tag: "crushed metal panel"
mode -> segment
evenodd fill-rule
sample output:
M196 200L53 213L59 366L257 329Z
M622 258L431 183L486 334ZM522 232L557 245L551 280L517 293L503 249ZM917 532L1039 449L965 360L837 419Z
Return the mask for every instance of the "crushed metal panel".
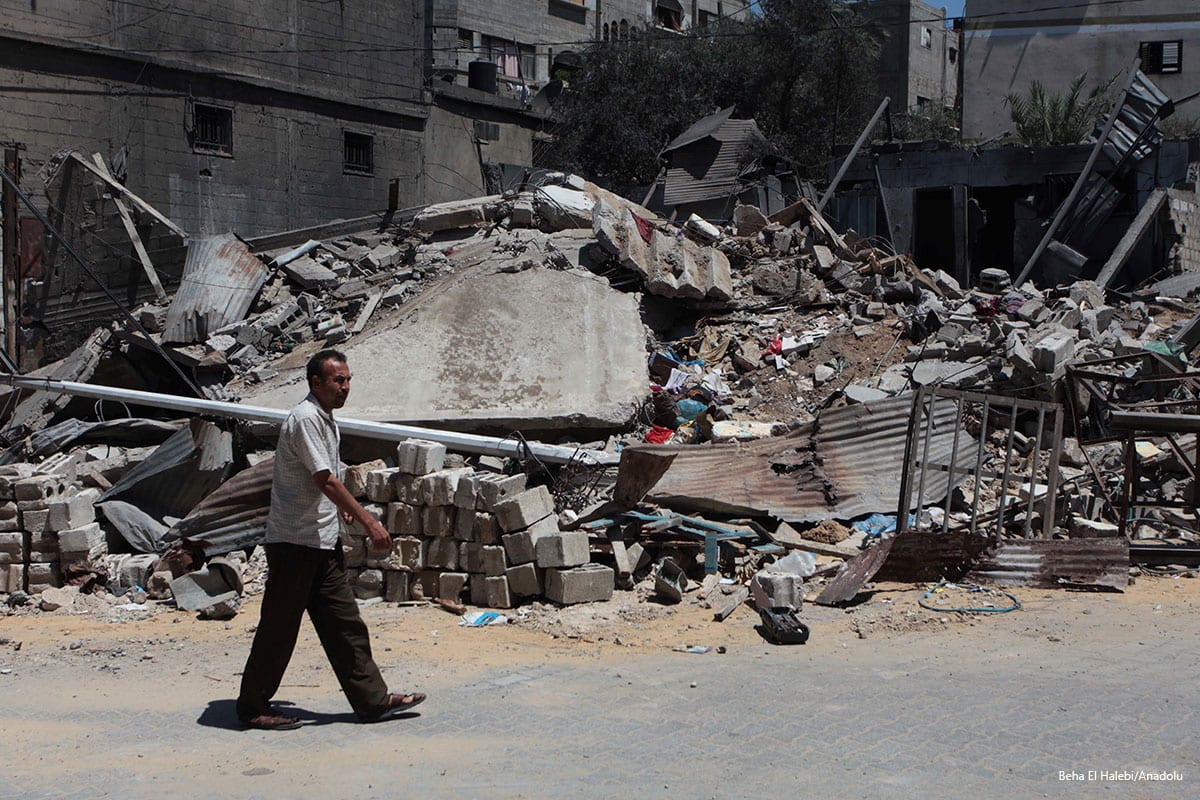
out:
M206 495L222 483L232 466L232 436L212 423L196 418L165 442L102 495L99 501L121 500L133 504L154 518L161 520L166 516L183 517Z
M1128 585L1130 557L1129 541L1121 537L1109 538L1054 540L1002 540L992 552L984 554L966 576L968 580L982 584L1039 588L1104 588L1123 589Z
M188 515L173 526L162 539L167 543L184 538L201 543L207 556L218 555L261 544L265 535L273 475L274 458L270 458L237 474L197 504Z
M735 107L731 106L701 119L696 122L685 131L669 143L663 152L665 154L677 149L714 134L730 119Z
M838 573L827 585L814 602L821 605L835 605L849 601L858 594L864 584L871 580L886 560L895 542L895 536L881 541L858 556L846 562Z
M648 497L651 501L671 508L734 514L769 515L792 524L813 523L832 518L848 519L872 512L893 513L899 501L899 477L904 465L905 446L912 402L910 394L896 398L826 410L818 421L786 436L739 444L668 448L678 456ZM935 432L932 438L930 460L948 461L953 443L953 412L939 408L935 413ZM939 488L944 496L948 475L933 476L930 491ZM960 442L960 461L966 462L969 451Z
M245 244L231 232L220 236L192 240L189 244L181 283L167 311L163 342L192 343L203 342L217 329L244 319L255 297L269 275L268 266L251 254Z
M909 530L897 534L889 556L876 575L876 579L896 582L923 583L941 580L959 580L988 549L991 545L991 539L965 531L938 532L933 531Z

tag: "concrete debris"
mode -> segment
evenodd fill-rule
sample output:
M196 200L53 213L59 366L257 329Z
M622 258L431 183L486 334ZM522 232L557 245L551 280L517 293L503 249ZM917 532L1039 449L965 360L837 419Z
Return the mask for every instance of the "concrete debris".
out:
M394 535L389 552L369 552L361 530L345 530L342 544L356 597L365 602L434 602L502 609L542 601L563 605L606 601L618 589L669 603L703 603L724 620L748 597L760 609L798 608L816 591L829 602L847 602L875 575L973 574L1008 584L1119 588L1131 557L1128 539L1187 545L1200 537L1182 509L1195 502L1195 418L1186 413L1200 386L1188 359L1200 340L1196 282L1186 270L1134 295L1114 295L1090 280L1051 290L1013 284L1007 270L982 268L973 280L880 248L852 230L840 232L805 198L772 216L739 204L722 226L693 214L680 226L576 176L552 175L522 190L435 205L380 230L274 239L262 249L231 236L191 242L188 269L175 297L132 310L150 337L117 324L97 330L69 358L33 373L60 379L228 398L284 409L302 396L304 362L322 346L344 348L358 377L345 416L559 440L623 456L618 477L580 464L557 468L532 459L469 455L415 438L390 451L347 440L345 484ZM271 430L261 425L137 418L54 393L7 391L0 472L0 594L33 598L20 613L67 613L87 594L109 592L228 620L265 565L259 552L270 482ZM990 411L975 415L933 414L927 435L915 423L933 390L972 398ZM924 468L921 505L899 510L901 476ZM1159 503L1125 531L1136 491ZM163 369L157 346L186 370L188 387ZM1066 410L1067 430L1043 427L1046 408ZM990 399L1004 396L1027 404L1001 414ZM1003 530L997 544L974 529L995 523ZM1051 532L1028 543L1028 530Z

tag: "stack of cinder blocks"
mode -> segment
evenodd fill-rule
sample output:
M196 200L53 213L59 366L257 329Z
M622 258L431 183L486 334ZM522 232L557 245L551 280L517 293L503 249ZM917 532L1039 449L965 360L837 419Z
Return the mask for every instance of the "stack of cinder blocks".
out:
M34 593L62 585L62 567L77 561L90 561L107 553L106 537L95 519L94 503L100 493L93 489L78 491L65 476L37 474L28 463L0 467L0 593L10 593L21 590Z
M348 468L345 483L354 496L367 498L366 508L382 521L394 538L390 551L377 553L367 549L364 532L354 525L343 542L356 594L361 598L381 597L392 602L414 599L441 598L489 608L510 608L524 599L543 597L562 604L607 600L613 595L614 573L608 566L591 564L587 533L559 531L552 497L545 487L526 488L524 475L508 476L465 468L446 468L445 446L421 440L406 440L397 447L397 467L389 468L381 460Z

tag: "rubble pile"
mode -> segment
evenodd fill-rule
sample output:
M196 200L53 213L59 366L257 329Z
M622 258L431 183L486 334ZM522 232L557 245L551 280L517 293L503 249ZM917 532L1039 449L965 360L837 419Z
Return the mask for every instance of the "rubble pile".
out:
M191 242L181 284L172 299L133 312L149 336L119 323L98 332L71 358L43 370L49 377L187 393L153 361L161 347L209 399L238 399L280 407L301 397L303 363L321 346L343 346L367 374L354 395L382 421L412 422L393 395L416 382L429 415L465 430L537 432L623 459L618 476L597 467L573 476L529 458L470 457L417 437L383 453L356 445L344 482L394 536L390 552L371 552L361 530L347 530L344 545L355 593L363 601L463 603L500 610L545 601L561 606L605 600L618 588L673 604L692 597L722 619L748 598L761 607L794 608L817 595L846 601L878 571L908 580L969 569L991 580L1119 587L1115 572L1129 569L1129 541L1194 541L1194 477L1186 458L1195 439L1155 426L1129 434L1144 412L1190 413L1199 396L1186 357L1200 341L1193 302L1147 294L1120 297L1087 280L1055 289L1011 285L1007 271L984 268L973 287L852 232L838 233L806 198L772 216L742 205L724 229L694 215L679 226L573 175L554 175L520 191L429 206L403 224L256 251L232 235ZM85 408L43 391L11 391L0 474L0 592L61 608L46 592L67 585L147 594L218 619L234 614L260 560L243 558L262 538L270 476L271 431L264 424L151 421L155 409ZM1093 567L1063 576L1053 564L1086 548ZM669 454L655 475L639 475L632 453ZM1158 503L1124 529L1136 494ZM431 406L439 392L462 402ZM555 381L581 394L553 393Z

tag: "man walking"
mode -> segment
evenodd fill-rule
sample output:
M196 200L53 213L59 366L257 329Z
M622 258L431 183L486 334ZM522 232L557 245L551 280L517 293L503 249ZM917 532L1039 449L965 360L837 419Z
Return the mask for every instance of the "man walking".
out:
M383 526L353 498L340 480L340 434L332 412L346 403L352 379L344 353L329 348L315 354L307 364L308 397L292 409L282 426L276 452L265 545L268 569L259 625L244 669L236 715L246 727L269 730L286 730L300 727L300 720L274 711L269 702L279 688L297 640L302 613L307 611L329 661L357 717L364 722L378 721L423 702L424 693L390 694L371 653L368 632L348 582L339 537L339 518L356 521L367 531L370 549L388 549L391 538Z

